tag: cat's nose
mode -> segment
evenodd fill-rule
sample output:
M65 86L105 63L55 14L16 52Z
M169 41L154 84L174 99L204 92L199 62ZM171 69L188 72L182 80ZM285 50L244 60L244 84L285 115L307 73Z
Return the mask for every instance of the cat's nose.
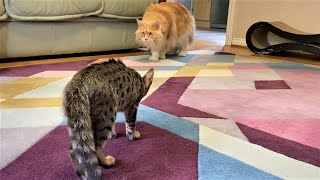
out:
M145 41L149 40L147 39L149 38L145 38Z

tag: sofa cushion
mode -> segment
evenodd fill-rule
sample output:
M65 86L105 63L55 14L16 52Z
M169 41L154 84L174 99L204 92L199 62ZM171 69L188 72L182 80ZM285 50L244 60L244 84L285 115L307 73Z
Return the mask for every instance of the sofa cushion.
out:
M102 13L98 16L105 17L113 18L126 19L133 19L142 17L145 9L150 5L153 3L157 3L159 1L157 0L103 0L104 2L104 9Z
M5 10L4 4L3 0L0 0L0 20L3 20L7 18L7 16Z
M96 15L102 12L103 8L103 0L5 0L6 10L8 15L13 18L21 20L57 20L73 18L81 17L85 16Z

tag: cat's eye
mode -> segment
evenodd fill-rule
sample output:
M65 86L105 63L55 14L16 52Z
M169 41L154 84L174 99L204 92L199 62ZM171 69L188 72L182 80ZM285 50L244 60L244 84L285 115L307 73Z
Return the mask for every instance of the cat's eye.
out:
M145 35L144 31L143 33L142 31L142 35Z
M149 31L149 35L152 35L151 31L150 33Z

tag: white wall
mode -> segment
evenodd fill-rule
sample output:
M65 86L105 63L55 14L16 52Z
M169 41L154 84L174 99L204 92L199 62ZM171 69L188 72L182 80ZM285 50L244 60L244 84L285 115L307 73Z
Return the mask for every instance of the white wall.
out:
M279 21L284 23L293 28L307 33L316 34L320 34L320 0L231 0L230 5L233 6L233 11L229 12L229 16L234 16L229 18L229 22L233 23L228 25L232 27L227 31L232 33L228 34L227 32L227 39L230 38L233 45L245 45L245 37L247 30L250 26L256 22L261 21L272 22Z

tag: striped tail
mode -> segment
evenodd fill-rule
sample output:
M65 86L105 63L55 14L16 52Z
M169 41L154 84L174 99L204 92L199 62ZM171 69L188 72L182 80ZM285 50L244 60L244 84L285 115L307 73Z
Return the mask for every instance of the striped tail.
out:
M68 124L69 134L71 138L71 150L70 154L78 176L85 180L101 180L101 171L96 154L96 150L94 138L92 128L92 124L90 116L90 103L88 98L86 95L82 95L80 89L75 89L70 92L66 91L65 90L64 105L65 114L68 119Z

